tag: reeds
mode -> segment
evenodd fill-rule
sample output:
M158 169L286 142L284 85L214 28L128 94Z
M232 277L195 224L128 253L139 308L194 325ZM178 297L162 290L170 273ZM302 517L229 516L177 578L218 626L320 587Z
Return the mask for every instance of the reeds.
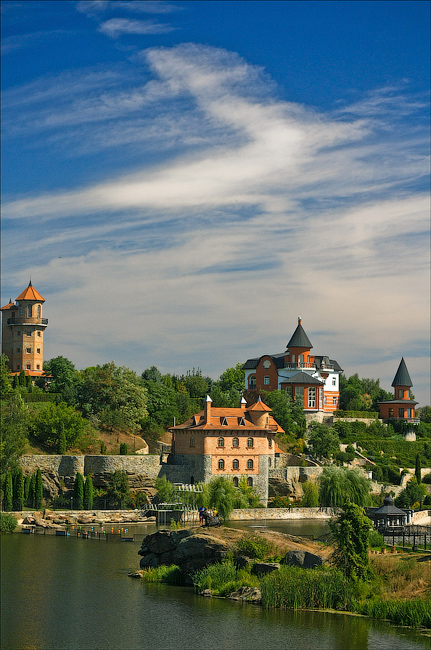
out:
M348 581L340 571L322 567L307 570L297 567L286 566L261 578L262 605L267 608L317 609L347 609L351 598L351 587Z
M257 577L252 575L243 569L236 569L234 562L230 559L226 559L219 563L213 564L193 573L193 582L198 592L209 588L214 595L225 596L229 594L243 586L259 587L259 581Z
M184 576L179 566L175 565L162 565L158 567L150 567L143 570L142 580L146 582L159 582L171 585L180 585L184 583Z
M372 599L356 604L355 609L356 612L376 619L386 619L395 624L419 628L417 627L431 628L431 598L425 599L416 599L406 600L388 600Z

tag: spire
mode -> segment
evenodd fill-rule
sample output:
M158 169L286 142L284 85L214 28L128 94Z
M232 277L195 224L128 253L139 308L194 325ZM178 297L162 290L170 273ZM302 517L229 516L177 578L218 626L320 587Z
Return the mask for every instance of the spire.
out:
M310 349L313 347L301 324L301 319L302 318L298 317L298 324L290 340L287 345L287 348L295 347L302 348Z
M30 279L28 287L17 297L17 301L23 300L27 300L41 302L45 302L44 298L41 295L33 286Z
M392 387L400 386L403 387L409 387L413 386L410 376L405 363L404 358L402 358L392 384L391 383Z

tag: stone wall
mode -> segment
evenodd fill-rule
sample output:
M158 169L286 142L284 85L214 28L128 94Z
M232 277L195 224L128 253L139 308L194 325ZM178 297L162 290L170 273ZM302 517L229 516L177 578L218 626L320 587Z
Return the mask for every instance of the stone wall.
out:
M62 477L67 476L74 476L78 471L84 475L91 474L95 474L112 473L117 470L123 470L135 474L145 475L151 478L157 478L161 468L159 455L147 455L143 456L139 455L128 456L112 455L99 455L95 456L85 455L80 456L60 455L25 455L20 458L20 463L24 474L34 473L39 468L43 471L55 473Z
M316 466L310 467L289 466L291 467L278 467L274 469L269 469L268 473L269 479L273 478L280 479L287 481L298 481L302 483L308 480L317 481L324 469Z
M230 516L230 520L234 521L245 520L262 520L309 519L329 519L337 515L337 509L327 507L317 508L298 508L264 508L234 509Z
M84 473L84 462L85 456L55 455L25 455L20 458L20 463L24 475L35 473L39 468L44 471L58 474L60 476L74 476L77 472Z

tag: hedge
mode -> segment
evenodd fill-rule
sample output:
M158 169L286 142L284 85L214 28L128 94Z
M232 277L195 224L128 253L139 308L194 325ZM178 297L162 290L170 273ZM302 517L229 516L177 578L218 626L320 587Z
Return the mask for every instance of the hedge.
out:
M333 416L339 418L343 418L378 419L379 417L379 413L375 411L370 412L368 411L351 411L335 410Z

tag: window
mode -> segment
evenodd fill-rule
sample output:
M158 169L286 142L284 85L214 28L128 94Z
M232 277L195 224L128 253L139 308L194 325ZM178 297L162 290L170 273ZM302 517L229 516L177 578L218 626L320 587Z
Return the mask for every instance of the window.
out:
M327 398L325 395L324 400L324 405L328 404L327 403Z
M224 439L223 437L219 437L217 443L218 447L224 447Z
M225 466L225 463L223 459L220 459L218 462L218 469L223 470Z
M248 438L247 441L247 446L248 448L252 448L254 445L254 443L253 438Z
M28 305L27 310L27 317L31 318L32 316L32 306L30 305Z
M40 370L40 364L37 364L37 370Z
M409 408L407 412L408 412L408 418L412 418L413 416L413 409Z
M20 351L20 347L17 347L16 350L17 353L20 353L21 349Z
M398 396L399 398L403 398L403 389L398 389Z
M238 459L234 459L232 465L233 469L235 470L239 469L239 461Z
M32 336L32 332L31 330L27 330L25 333L27 337L31 337Z
M242 418L239 418L239 426L245 426L245 422L244 417L240 417Z
M23 315L23 308L21 305L19 308L19 313L20 319Z
M247 469L253 469L253 461L252 459L248 459L247 462Z
M304 387L302 386L299 386L295 387L295 400L301 400L303 403L304 395Z
M249 387L250 389L254 389L256 386L256 379L255 375L253 375L249 377Z
M234 487L238 487L239 484L238 477L233 477L233 483Z
M21 331L17 331L17 336L20 336L21 335Z
M264 385L269 385L270 383L270 377L268 376L264 376Z
M31 354L31 349L30 347L26 347L26 352L27 354Z
M404 408L399 408L398 411L398 417L400 418L404 418Z
M40 338L41 334L41 331L37 331L37 334Z
M26 365L26 369L29 370L31 370L31 366L28 362Z
M336 405L337 403L337 397L333 397L332 399L333 401L333 405Z
M266 369L268 369L271 365L271 364L270 360L266 359L263 363L263 367Z
M236 437L234 437L232 441L232 446L235 447L239 447L239 439Z
M37 354L40 354L41 353L41 349L39 348L37 348Z
M20 370L20 364L17 364L16 369L19 370Z
M228 422L226 417L222 417L224 418L221 418L221 425L224 426L228 426Z
M269 438L268 442L269 448L272 448L272 438Z
M268 466L271 467L272 465L272 460L270 457L268 460Z
M195 447L195 440L193 436L191 437L190 438L190 447Z
M336 377L333 377L332 380L332 386L336 386Z
M253 487L253 481L252 477L248 477L247 480L247 486L249 487Z
M40 318L41 316L41 306L39 305L37 305L37 317Z
M14 310L11 315L12 318L15 318L16 317L16 313Z
M316 406L316 388L314 387L309 387L308 390L308 407L311 408L315 408Z

